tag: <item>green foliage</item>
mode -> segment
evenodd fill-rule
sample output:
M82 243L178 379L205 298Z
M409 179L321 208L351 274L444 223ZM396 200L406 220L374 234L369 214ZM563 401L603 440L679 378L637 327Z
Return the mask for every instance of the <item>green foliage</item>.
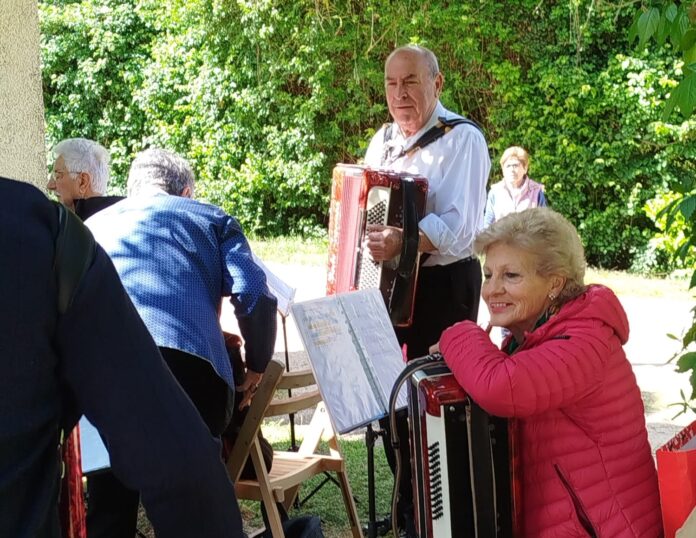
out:
M80 2L55 1L40 2L44 91L47 140L49 148L63 138L81 136L99 141L111 151L116 190L124 184L124 177L135 150L139 149L139 141L148 120L133 103L131 97L133 89L143 85L141 71L149 56L149 44L155 35L153 28L136 0L87 0Z
M674 90L664 110L664 118L668 118L676 107L684 118L690 117L696 107L696 5L692 2L675 2L667 0L659 0L641 8L635 14L633 23L629 30L629 40L633 43L637 38L639 47L645 47L653 40L660 46L668 46L673 50L681 53L684 78Z
M671 47L673 54L680 52L682 57L680 64L684 77L672 93L664 107L663 118L669 118L675 109L679 110L684 118L690 118L696 109L696 2L674 2L667 0L658 0L639 10L629 31L629 38L633 41L637 36L640 46L645 46L653 39L659 46ZM667 243L674 259L692 270L696 265L696 178L693 151L683 163L682 174L669 181L670 192L666 193L653 209L656 221L661 224L663 231L662 237ZM692 402L696 399L696 352L691 351L696 343L696 307L693 307L693 323L681 337L682 350L675 355L678 372L691 372L690 380L693 391L688 397L682 393L682 401L679 405L683 412L689 409L696 410ZM685 139L693 146L696 122L688 119L681 127ZM689 289L696 288L696 268L692 274Z
M521 144L532 153L531 176L545 183L551 204L569 217L582 231L590 264L616 268L641 267L667 269L661 242L649 243L658 231L645 209L651 200L662 200L693 156L689 149L691 140L675 126L660 122L660 112L680 73L665 53L645 50L632 56L619 56L628 47L623 32L631 11L588 0L549 2L523 0L507 3L430 1L423 4L377 0L310 1L246 0L43 0L41 10L48 144L73 135L98 139L113 152L115 190L123 190L127 166L136 151L153 144L179 152L191 161L198 177L197 196L217 204L238 217L245 229L262 236L296 233L322 236L326 230L331 170L336 163L360 160L375 129L389 119L383 95L383 60L395 46L412 41L436 50L446 79L443 104L480 122L485 128L494 163L506 145ZM662 36L665 28L654 25L654 15L646 15L640 31ZM499 167L494 166L490 182L500 179ZM678 9L672 20L684 20Z

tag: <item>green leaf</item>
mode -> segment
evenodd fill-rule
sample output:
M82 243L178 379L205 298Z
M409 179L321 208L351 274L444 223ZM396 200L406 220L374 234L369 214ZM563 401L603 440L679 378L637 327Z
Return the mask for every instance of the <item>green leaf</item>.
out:
M665 9L664 14L664 18L671 23L672 22L673 22L678 12L678 10L677 6L673 3L670 3Z
M696 195L690 195L683 199L679 206L680 211L686 220L690 220L696 209Z
M692 72L687 75L673 91L665 106L662 118L666 122L675 107L679 109L684 118L690 117L696 105L696 72Z
M681 344L686 348L690 345L695 341L696 341L696 323L694 323L689 329L686 333Z
M660 17L659 9L656 7L652 7L640 15L637 25L637 31L639 38L639 45L645 45L650 38L654 35L659 25Z
M691 49L696 42L696 29L690 29L685 32L680 41L680 50L685 51Z
M695 44L691 46L691 48L685 51L683 55L684 64L689 67L686 68L688 69L684 69L684 73L693 72L695 71L691 67L696 61L696 41ZM694 32L696 36L696 31L694 31Z
M671 26L670 33L670 40L672 44L675 48L680 48L681 40L683 36L688 29L690 25L688 17L682 9L680 9Z
M691 281L690 279L689 289L696 287L696 269L692 274Z
M669 34L670 27L669 23L665 17L661 17L656 31L656 41L659 46L663 46Z
M683 373L687 371L696 369L696 352L688 352L678 358L676 372Z
M638 12L634 18L628 31L628 39L629 43L633 43L633 42L638 36L638 22L642 13ZM671 26L670 31L671 33Z

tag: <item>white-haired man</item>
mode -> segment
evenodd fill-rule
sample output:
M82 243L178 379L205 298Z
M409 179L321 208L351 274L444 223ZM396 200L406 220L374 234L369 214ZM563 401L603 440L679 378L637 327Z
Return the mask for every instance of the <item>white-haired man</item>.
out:
M385 61L385 90L388 109L395 123L384 125L374 136L366 153L365 162L368 166L425 176L429 183L425 217L419 223L419 251L424 254L419 272L412 327L396 330L400 344L406 345L408 359L427 355L431 345L438 341L443 330L457 322L466 319L477 320L481 283L481 267L473 252L473 241L477 232L482 229L486 195L486 186L491 165L487 145L481 130L475 123L444 108L439 99L444 83L435 54L427 48L415 45L407 45L394 50ZM390 260L401 252L402 230L394 227L371 226L367 245L375 261ZM412 534L411 495L410 472L402 476L400 502L400 526ZM397 420L402 450L402 462L409 462L406 414ZM389 444L385 443L388 459L394 469L394 458Z
M109 179L109 170L110 156L108 151L101 145L94 141L83 138L69 138L60 142L54 147L52 152L54 157L53 170L47 185L48 190L54 192L61 203L76 213L83 221L95 213L121 199L115 196L105 196Z

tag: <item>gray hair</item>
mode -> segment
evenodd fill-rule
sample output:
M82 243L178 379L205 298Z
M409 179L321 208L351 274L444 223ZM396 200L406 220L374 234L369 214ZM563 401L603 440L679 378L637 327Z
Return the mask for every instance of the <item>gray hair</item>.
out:
M496 243L503 243L530 253L536 258L537 273L542 276L558 275L566 278L565 285L554 302L554 306L559 306L585 291L584 279L586 264L582 243L576 229L565 217L547 207L538 207L507 215L477 235L474 244L474 249L477 254L485 254L489 247Z
M105 194L109 178L109 170L110 154L105 148L96 142L85 138L70 138L60 142L54 147L52 152L55 159L62 156L67 170L71 173L89 173L91 180L91 188L94 193L101 196Z
M180 196L187 186L193 191L194 183L194 174L188 162L180 156L167 150L156 148L151 148L138 153L130 167L127 186L129 196L137 195L144 187L156 187L171 195Z
M433 79L440 73L438 61L436 55L429 49L420 45L412 44L408 44L395 49L390 53L385 62L385 68L391 59L398 54L407 52L418 54L426 64L429 73Z

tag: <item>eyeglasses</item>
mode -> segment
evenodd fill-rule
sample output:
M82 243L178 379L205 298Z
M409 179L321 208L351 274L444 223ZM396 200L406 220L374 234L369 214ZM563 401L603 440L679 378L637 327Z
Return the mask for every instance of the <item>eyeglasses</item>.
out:
M70 176L74 174L77 174L79 172L74 172L67 169L65 170L56 170L54 169L49 176L49 180L55 180L53 181L59 180L66 176Z
M504 166L504 168L509 169L516 169L521 168L524 166L520 163L506 163Z

